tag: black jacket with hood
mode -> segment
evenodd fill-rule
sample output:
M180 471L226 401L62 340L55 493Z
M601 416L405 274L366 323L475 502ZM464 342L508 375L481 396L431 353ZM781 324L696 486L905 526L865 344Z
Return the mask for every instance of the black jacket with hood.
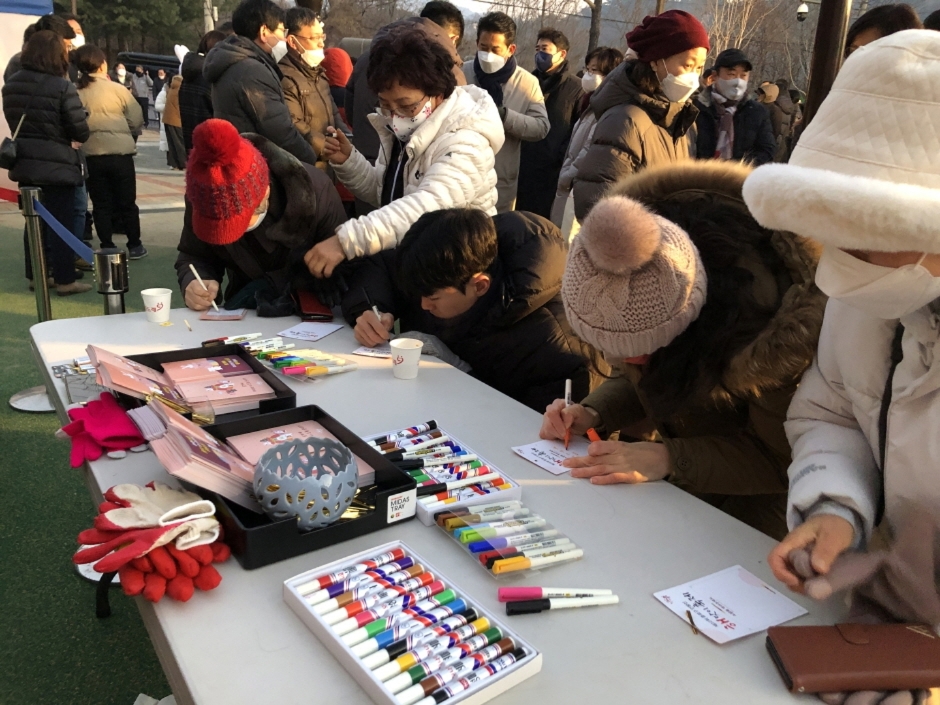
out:
M232 35L215 45L205 57L203 75L211 86L211 95L214 117L229 120L241 134L248 132L259 134L306 163L316 164L317 156L310 144L303 138L294 125L284 99L281 83L282 75L272 57L248 38Z
M746 162L758 166L773 161L777 147L769 112L760 104L746 95L739 103L733 117L734 129L734 141L732 147L733 159ZM713 159L718 143L720 118L713 94L713 88L708 88L700 93L694 102L699 111L696 121L696 154L699 159Z
M288 289L307 288L311 278L303 260L304 254L314 245L330 237L347 218L337 191L329 178L316 167L303 163L265 138L255 134L243 134L261 153L269 166L271 190L267 215L257 228L244 234L240 239L230 245L211 245L199 239L192 229L192 206L187 200L183 227L178 248L179 254L175 265L181 290L185 292L186 288L195 278L190 269L192 263L202 278L222 282L224 275L229 276L223 300L229 301L250 283L265 279L274 291L281 293Z
M184 144L188 154L192 147L192 133L199 124L213 117L213 110L210 85L203 75L205 56L196 52L189 52L183 59L181 67L181 73L183 80L179 90L179 107L182 126Z
M574 398L580 400L591 388L594 349L574 335L567 322L560 293L568 248L559 230L550 221L530 213L517 211L493 216L498 238L498 257L488 272L493 280L489 291L466 313L456 319L443 320L435 317L422 309L420 300L406 297L396 278L396 253L390 250L365 258L353 277L343 304L343 313L349 323L354 325L358 317L370 307L363 294L364 288L376 306L400 319L402 332L419 331L436 336L455 354L470 365L472 376L539 412L563 393L566 379L572 379Z

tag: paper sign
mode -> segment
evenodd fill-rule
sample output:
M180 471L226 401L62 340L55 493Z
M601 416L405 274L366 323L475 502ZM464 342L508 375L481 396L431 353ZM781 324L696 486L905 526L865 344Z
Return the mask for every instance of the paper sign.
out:
M417 506L416 488L388 497L388 502L387 523L389 524L406 519L415 515Z
M278 336L311 342L315 342L329 335L343 327L342 324L325 323L315 322L304 322L296 325L277 334Z
M369 357L380 358L390 358L391 354L390 345L387 343L373 348L367 347L360 347L353 351L351 354Z
M561 465L566 458L580 457L588 455L589 440L579 436L571 438L568 449L564 449L564 442L555 440L543 440L527 445L511 448L520 456L553 474L559 475L566 472L570 469Z
M713 574L667 590L654 593L654 597L661 602L684 621L688 622L687 611L691 612L697 629L717 643L722 644L786 622L806 614L806 610L738 565Z

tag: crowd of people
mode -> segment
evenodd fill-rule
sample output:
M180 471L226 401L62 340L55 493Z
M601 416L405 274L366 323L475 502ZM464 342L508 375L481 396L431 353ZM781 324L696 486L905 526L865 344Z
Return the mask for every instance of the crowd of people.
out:
M932 426L940 412L934 345L940 335L940 168L935 135L940 134L940 37L906 5L879 6L860 17L847 32L844 68L810 124L802 125L802 95L783 80L759 82L746 52L730 47L711 57L708 31L696 17L679 9L648 17L626 35L626 47L596 47L575 67L568 36L550 27L538 32L532 73L517 62L516 23L503 12L490 12L475 24L476 54L464 61L456 51L467 29L460 10L445 0L430 0L419 15L384 26L355 63L340 48L326 48L322 18L304 7L285 11L269 0L243 0L228 26L207 33L174 76L161 75L158 96L172 166L186 170L186 206L176 268L187 307L203 311L215 302L272 316L294 313L296 291L314 291L326 305L339 306L362 345L379 346L398 332L423 339L427 350L541 413L544 439L595 430L606 439L591 444L588 456L567 461L573 476L599 484L668 481L778 540L770 562L779 579L798 590L804 578L789 561L791 549L809 549L814 570L823 574L845 549L866 547L880 523L889 538L912 500L940 512L931 458L940 457ZM141 71L110 74L101 49L76 45L71 21L42 18L3 89L3 111L12 129L26 112L13 179L42 186L48 206L64 223L73 217L76 187L87 182L101 245L113 246L111 219L119 212L132 250L142 247L133 190L133 144L157 86ZM53 276L60 293L75 290L72 260L53 255ZM557 399L571 379L575 404Z

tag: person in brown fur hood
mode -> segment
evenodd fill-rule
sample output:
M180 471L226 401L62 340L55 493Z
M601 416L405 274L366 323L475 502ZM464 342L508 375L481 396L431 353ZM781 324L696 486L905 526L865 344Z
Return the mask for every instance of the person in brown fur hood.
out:
M542 438L563 438L566 430L582 435L590 428L617 440L595 441L586 456L565 461L572 474L598 484L667 480L772 537L784 536L790 448L784 430L785 414L803 371L813 362L826 299L813 282L819 248L806 238L760 227L742 200L741 189L751 168L737 163L708 161L654 167L616 183L592 211L570 249L562 290L566 313L573 331L606 355L616 374L580 403L566 408L562 399L547 407L541 432Z

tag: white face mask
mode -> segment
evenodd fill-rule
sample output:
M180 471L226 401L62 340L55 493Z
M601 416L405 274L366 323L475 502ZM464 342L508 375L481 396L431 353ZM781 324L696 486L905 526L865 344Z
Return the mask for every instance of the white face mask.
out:
M582 89L585 93L590 93L596 90L602 82L604 77L601 74L585 72L581 79Z
M302 55L305 62L312 67L316 67L324 60L325 54L323 49L315 49L313 50L305 50Z
M276 63L280 61L288 52L288 46L285 40L279 40L277 44L272 48L272 57Z
M249 232L258 228L264 219L267 213L267 209L258 215L257 219L253 224L246 228L245 232Z
M433 111L433 108L430 97L418 113L413 117L403 117L393 113L391 119L391 126L394 133L401 141L406 142L418 128L429 118Z
M892 268L874 265L859 259L837 248L826 246L818 263L815 279L817 286L826 294L868 314L886 320L898 319L920 309L940 297L940 277L935 277L921 264L926 254L915 264Z
M71 48L74 50L79 48L85 45L85 40L84 35L80 34L76 34L74 38L70 40Z
M748 84L748 80L742 78L728 79L723 79L719 78L715 83L718 93L729 100L734 101L738 101L745 95Z
M123 79L126 75L126 69L120 68L122 69L117 69L116 72L117 76Z
M690 98L692 94L699 86L699 74L693 71L676 76L668 72L664 60L663 65L667 73L665 79L661 81L661 86L665 95L671 102L678 103L684 103Z
M495 73L504 67L507 61L507 59L496 54L489 52L478 51L477 56L479 62L482 69L485 73Z

